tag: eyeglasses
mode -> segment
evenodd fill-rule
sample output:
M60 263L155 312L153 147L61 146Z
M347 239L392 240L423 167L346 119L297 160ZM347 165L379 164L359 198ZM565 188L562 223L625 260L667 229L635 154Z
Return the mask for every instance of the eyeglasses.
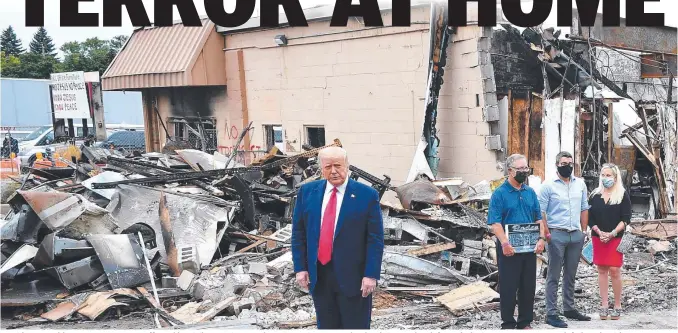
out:
M568 166L573 167L574 165L573 163L569 163L563 162L564 163L560 163L559 166Z
M513 170L520 172L527 172L531 170L529 167L524 167L526 168L513 168Z

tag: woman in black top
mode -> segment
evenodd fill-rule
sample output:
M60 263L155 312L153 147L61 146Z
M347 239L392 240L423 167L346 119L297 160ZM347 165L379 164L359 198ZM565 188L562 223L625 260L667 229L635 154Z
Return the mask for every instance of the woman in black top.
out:
M613 164L604 164L600 173L600 183L598 188L594 190L589 199L590 208L589 213L589 226L592 231L591 236L593 247L593 263L597 265L599 289L601 301L600 318L604 320L608 319L608 315L614 320L619 319L621 310L621 293L622 289L621 268L623 261L623 254L616 250L621 240L626 224L630 222L631 212L631 203L629 195L623 186L619 168ZM609 312L608 293L608 274L612 281L615 302L613 310Z

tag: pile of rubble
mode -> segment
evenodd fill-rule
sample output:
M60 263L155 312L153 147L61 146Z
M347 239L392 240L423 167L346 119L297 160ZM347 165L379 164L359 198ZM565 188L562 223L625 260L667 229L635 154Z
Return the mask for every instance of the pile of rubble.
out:
M315 315L310 295L295 284L290 248L291 224L297 190L302 184L321 178L316 157L321 148L305 147L306 151L294 156L284 156L275 148L266 155L246 166L233 162L233 157L187 149L167 149L162 153L132 154L124 157L120 152L83 145L73 156L82 156L71 161L57 157L59 163L42 163L17 179L18 189L8 196L9 211L2 221L2 316L17 315L37 325L46 322L93 320L119 317L141 311L152 313L157 327L228 327L232 326L294 328L315 325ZM369 184L383 196L386 191L395 191L400 202L382 202L386 248L380 289L374 304L389 308L397 300L435 299L454 313L497 299L499 295L489 287L496 285L496 261L484 214L491 192L502 180L469 186L460 179L431 180L423 176L410 183L393 188L389 177L379 178L351 165L350 178ZM330 146L342 146L336 139Z

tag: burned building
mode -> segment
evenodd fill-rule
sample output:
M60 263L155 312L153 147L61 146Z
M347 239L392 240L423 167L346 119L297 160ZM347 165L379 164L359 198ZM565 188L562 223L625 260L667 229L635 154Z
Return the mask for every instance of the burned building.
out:
M304 145L323 146L340 136L354 163L374 174L389 175L396 186L411 181L422 172L438 178L460 177L470 183L501 178L505 173L503 162L510 153L525 154L539 182L555 176L554 157L562 149L575 154L575 174L586 175L592 187L599 168L606 160L623 166L632 180L635 158L645 159L621 133L641 122L639 103L644 103L649 126L656 129L660 113L668 119L675 111L675 93L667 94L671 73L675 73L675 28L641 28L624 37L613 28L593 27L590 39L592 45L589 53L588 28L581 28L575 11L574 26L564 31L538 28L518 29L499 16L497 28L478 27L475 3L468 6L469 26L441 29L441 21L431 22L431 4L414 2L410 27L390 27L391 13L388 6L382 6L383 28L366 27L360 20L350 20L347 27L329 27L333 6L320 6L304 9L310 27L289 27L281 13L281 28L260 29L258 16L236 28L220 27L205 19L203 28L176 26L138 29L102 78L105 90L142 90L144 97L148 151L159 151L170 140L186 141L191 148L228 155L235 152L235 161L246 165L274 147L286 154L302 153ZM657 210L672 211L675 158L669 148L649 158L659 158L663 166L662 177L646 166L649 182L667 183L652 196ZM676 125L674 120L660 122L665 134L657 137L666 146L676 145L670 129ZM253 128L238 144L239 133L252 122Z
M412 25L408 27L390 27L391 13L387 6L381 6L385 28L366 27L360 20L350 20L347 27L329 27L333 6L318 6L304 10L310 27L284 27L285 17L281 17L282 28L260 29L257 16L239 28L216 27L207 20L202 30L181 25L141 29L135 32L102 78L106 90L140 90L144 95L148 151L159 151L170 137L193 138L194 133L201 131L196 122L208 123L201 132L216 135L217 150L226 155L238 149L237 161L246 164L275 146L285 153L301 152L304 144L322 146L339 136L355 163L371 173L391 175L395 184L405 183L420 138L425 116L425 102L430 43L430 3L416 4L412 8ZM439 95L437 135L440 139L438 177L462 177L471 183L501 177L503 173L496 163L504 157L486 143L486 137L490 135L493 117L486 114L494 103L492 89L483 78L481 71L487 72L489 62L481 59L487 30L472 25L458 28L449 41L444 79ZM252 121L254 128L238 147L234 147L240 131ZM470 6L472 21L475 10ZM193 148L202 149L194 143Z
M638 219L664 218L675 214L676 144L676 27L626 28L622 18L622 27L602 27L602 15L598 16L595 28L581 27L575 9L573 26L562 30L534 28L519 29L508 24L503 24L493 31L491 51L501 118L501 130L506 131L502 143L508 154L519 153L526 155L534 174L543 180L555 176L555 155L562 150L573 152L575 162L575 173L584 176L591 190L598 185L598 172L604 163L614 163L619 166L634 203L634 216Z

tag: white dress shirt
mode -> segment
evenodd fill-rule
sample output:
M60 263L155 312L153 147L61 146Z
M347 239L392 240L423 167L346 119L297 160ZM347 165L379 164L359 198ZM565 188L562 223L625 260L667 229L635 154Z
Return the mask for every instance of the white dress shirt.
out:
M336 237L337 224L340 211L343 199L346 189L348 181L348 175L345 181L342 185L337 187L337 191L336 195L337 203L336 210L333 236ZM324 218L325 210L332 194L333 185L327 181L326 185L322 204L321 217L321 225Z

